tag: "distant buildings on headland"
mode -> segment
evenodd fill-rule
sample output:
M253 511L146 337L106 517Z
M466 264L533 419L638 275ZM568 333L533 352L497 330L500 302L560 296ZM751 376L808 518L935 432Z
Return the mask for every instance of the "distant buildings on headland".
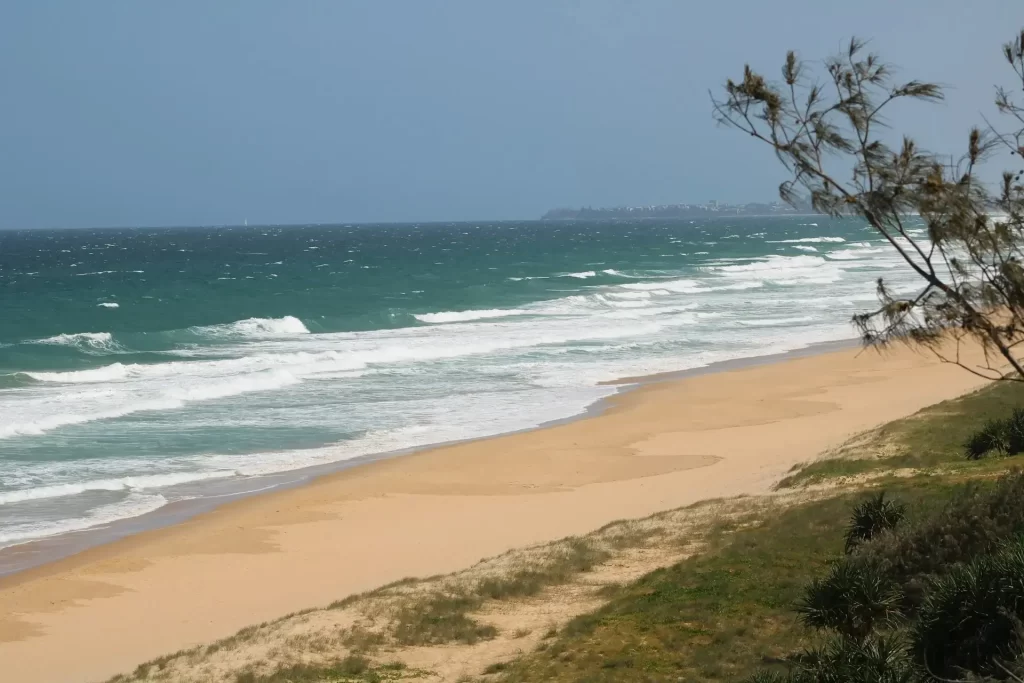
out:
M732 216L764 216L794 214L806 214L814 211L809 206L796 208L779 202L766 203L726 204L713 200L703 204L682 204L596 208L587 207L578 209L560 208L550 210L541 217L542 220L580 220L655 218L702 218Z

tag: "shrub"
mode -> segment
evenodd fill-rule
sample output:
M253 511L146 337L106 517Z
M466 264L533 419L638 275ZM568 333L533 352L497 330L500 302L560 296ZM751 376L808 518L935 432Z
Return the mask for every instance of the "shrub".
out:
M888 625L898 616L901 594L889 578L883 575L873 563L864 561L852 561L848 559L833 564L827 577L813 580L806 590L803 598L798 605L797 610L806 625L819 629L830 629L855 640L863 640L878 626Z
M1015 408L1008 418L992 419L986 422L984 426L969 437L965 444L965 454L968 459L977 460L982 458L993 452L1005 455L1014 455L1024 452L1024 408Z
M768 670L761 670L746 679L746 683L788 683L792 680L791 676L776 671Z
M995 552L1006 543L1024 533L1024 473L1016 470L1001 477L992 485L968 484L955 493L942 510L913 525L904 525L892 533L882 534L858 546L849 558L873 563L880 572L899 585L904 597L904 610L911 614L924 599L931 579L948 571L951 566L968 561L976 556Z
M850 524L845 535L845 549L848 554L859 544L874 537L881 532L895 527L904 519L906 509L904 505L896 502L885 500L885 493L881 491L878 495L860 503L854 508Z
M971 460L978 460L986 456L993 451L1001 451L1005 449L1004 439L1003 420L993 419L985 423L981 428L970 435L964 445L966 457Z
M1007 454L1012 455L1018 454L1024 452L1024 408L1015 408L1006 424L1006 436Z
M914 670L906 654L905 644L898 639L881 637L858 642L847 638L836 638L820 648L808 652L804 661L793 676L794 683L909 683L914 677Z
M747 683L909 683L915 679L915 671L908 657L905 644L897 638L878 637L860 641L838 636L818 648L809 650L800 655L792 671L787 674L770 671L762 671L747 679Z
M964 672L1000 676L1003 672L994 662L1014 660L1021 652L1020 634L1021 620L1024 616L1024 542L1018 540L1000 552L980 557L967 564L956 567L936 582L933 590L922 606L912 632L914 658L932 674L948 678L961 677Z

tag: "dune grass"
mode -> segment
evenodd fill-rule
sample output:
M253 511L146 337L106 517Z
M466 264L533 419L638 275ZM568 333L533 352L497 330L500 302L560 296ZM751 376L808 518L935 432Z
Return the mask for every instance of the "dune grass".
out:
M961 397L930 406L907 418L894 421L848 442L824 459L795 467L792 473L779 482L778 489L794 488L833 480L898 469L919 470L940 467L971 471L1002 470L1005 466L969 460L967 445L977 433L993 420L1004 420L1013 414L1014 409L1024 404L1024 383L1007 381L994 384Z
M479 641L493 638L499 633L494 626L482 624L472 618L471 613L480 609L486 601L518 599L535 596L547 587L567 583L578 574L589 571L609 558L609 553L596 547L591 541L581 538L569 538L561 546L552 551L545 560L536 564L515 569L503 575L489 576L471 585L452 588L448 592L433 593L420 600L410 602L399 610L394 620L393 637L395 643L404 646L435 645L450 643L474 644Z
M328 681L335 683L380 683L391 680L419 677L427 672L411 671L400 660L376 666L367 658L357 655L350 655L329 665L293 665L279 670L269 675L260 675L250 672L244 672L237 675L235 683L320 683Z

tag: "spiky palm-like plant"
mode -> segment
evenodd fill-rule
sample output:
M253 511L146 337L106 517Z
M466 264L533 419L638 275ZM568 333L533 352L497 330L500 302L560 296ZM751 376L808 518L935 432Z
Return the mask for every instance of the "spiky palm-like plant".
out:
M797 606L797 610L805 624L813 628L833 630L853 640L862 641L876 628L889 626L898 618L901 594L892 581L881 573L873 563L847 560L834 563L827 577L813 580L806 589L804 596Z
M934 585L933 590L920 609L918 618L912 629L912 648L915 659L924 670L945 678L962 678L965 672L1002 677L1001 662L1012 661L1021 655L1021 621L1024 617L1024 541L1018 540L996 554L982 556L967 564L954 567Z
M876 637L860 641L843 638L834 639L821 648L810 651L806 662L796 673L793 683L910 683L916 675L907 654L905 643L897 638L885 637Z
M999 452L1005 452L1008 448L1004 421L1000 419L990 419L980 429L971 434L964 445L966 457L971 460L979 460L994 451Z
M761 671L747 679L747 683L910 683L915 680L915 670L908 657L905 643L897 638L877 637L859 641L841 636L832 639L820 647L805 651L799 656L793 669L786 674L770 671Z
M1014 455L1024 452L1024 408L1016 408L1008 418L992 418L984 424L982 428L972 434L965 443L965 454L968 459L977 460L982 458L993 452L1003 455Z
M885 493L881 492L876 496L861 502L854 509L845 536L845 550L848 554L859 544L870 539L883 531L896 527L905 517L906 508L903 504L885 499Z

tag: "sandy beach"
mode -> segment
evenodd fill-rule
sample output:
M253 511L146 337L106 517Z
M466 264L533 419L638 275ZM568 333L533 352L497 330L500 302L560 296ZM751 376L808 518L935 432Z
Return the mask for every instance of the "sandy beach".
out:
M145 532L0 580L0 660L5 681L58 683L102 680L155 656L228 635L242 627L300 609L316 606L402 578L449 572L512 548L586 532L615 519L637 517L703 500L765 491L795 464L809 460L856 433L981 386L983 381L959 368L902 348L884 355L847 349L644 385L610 399L606 409L588 417L542 429L437 448L367 464L321 478L308 485L241 500L173 526Z

